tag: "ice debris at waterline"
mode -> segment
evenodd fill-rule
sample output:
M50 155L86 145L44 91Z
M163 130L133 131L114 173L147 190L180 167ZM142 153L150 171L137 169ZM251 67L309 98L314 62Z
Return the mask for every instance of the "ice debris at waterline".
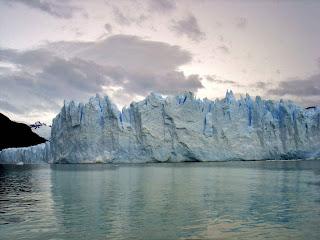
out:
M160 95L152 93L140 102L134 102L120 112L109 98L97 96L92 98L85 104L72 102L65 102L60 112L53 121L51 133L51 141L41 145L28 148L3 150L0 154L0 161L4 163L21 161L25 163L36 163L40 161L55 163L75 163L118 162L129 163L199 161L240 160L250 160L308 158L316 158L320 156L320 107L305 109L287 101L276 102L269 100L263 100L259 97L253 99L248 95L244 98L236 100L231 90L224 99L212 101L207 99L201 100L195 98L193 93L189 92L164 98Z

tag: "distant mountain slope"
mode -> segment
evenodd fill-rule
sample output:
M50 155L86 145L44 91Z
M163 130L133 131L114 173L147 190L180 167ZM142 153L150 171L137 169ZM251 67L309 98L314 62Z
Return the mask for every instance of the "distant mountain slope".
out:
M38 121L33 124L29 125L30 126L32 131L41 137L45 138L46 140L50 140L51 132L51 125L47 125L46 123L42 123L39 121Z
M4 115L0 113L0 150L6 148L21 147L25 147L34 145L46 142L46 140L35 133L34 133L28 125L22 123L18 123L10 120L9 118Z

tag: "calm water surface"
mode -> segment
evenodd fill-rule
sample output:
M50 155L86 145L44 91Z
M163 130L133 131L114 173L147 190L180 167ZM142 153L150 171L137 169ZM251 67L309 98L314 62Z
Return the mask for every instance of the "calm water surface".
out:
M0 166L0 240L15 239L144 239L148 240L159 239L320 239L320 161L296 161L284 162L270 161L264 162L185 163L173 164L122 165L63 165L41 166Z

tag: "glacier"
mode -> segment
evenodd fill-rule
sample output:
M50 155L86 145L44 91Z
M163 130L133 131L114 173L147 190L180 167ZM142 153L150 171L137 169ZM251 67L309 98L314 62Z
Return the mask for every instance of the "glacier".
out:
M39 164L48 163L49 159L51 159L50 150L50 142L45 142L47 143L43 143L36 145L28 147L12 148L3 149L0 153L0 164L17 164L21 163L28 164Z
M51 132L51 127L44 123L42 123L39 121L38 121L33 124L29 125L31 128L31 130L39 136L47 140L50 140Z
M192 92L186 92L173 96L164 97L153 92L140 102L134 102L120 111L108 96L101 97L97 95L84 104L73 101L65 101L60 113L53 119L50 142L27 148L7 149L0 152L0 163L7 163L21 161L25 163L135 163L158 162L213 161L238 160L295 159L312 159L320 157L320 107L314 107L306 109L297 105L290 101L281 101L264 100L260 97L251 98L248 94L236 100L232 91L227 91L225 98L212 101L208 99L197 99Z

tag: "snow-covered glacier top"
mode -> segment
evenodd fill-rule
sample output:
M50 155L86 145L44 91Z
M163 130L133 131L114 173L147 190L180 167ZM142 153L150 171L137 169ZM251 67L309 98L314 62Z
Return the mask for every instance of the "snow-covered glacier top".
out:
M134 102L120 111L111 101L108 96L102 97L98 95L92 98L85 104L65 101L61 111L53 121L51 133L51 142L43 147L39 147L39 151L44 152L47 162L63 163L127 162L131 163L150 162L160 162L242 160L313 158L320 156L320 107L307 109L300 107L289 101L278 101L264 100L259 97L252 98L248 95L237 100L231 91L227 91L226 97L220 100L196 99L192 92L185 92L175 96L162 97L158 94L152 93L140 102ZM6 159L10 155L14 155L16 150L4 150L0 155L0 160Z
M32 131L41 137L42 137L47 140L51 139L50 138L51 132L51 126L44 123L42 123L39 121L38 121L34 123L29 125L30 126Z

